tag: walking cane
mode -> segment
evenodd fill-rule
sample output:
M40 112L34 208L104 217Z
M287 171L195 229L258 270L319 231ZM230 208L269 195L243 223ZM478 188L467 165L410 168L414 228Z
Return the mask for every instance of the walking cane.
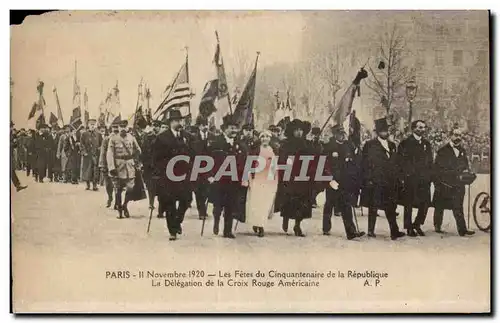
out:
M470 210L471 206L470 199L471 201L470 190L470 183L468 186L468 211L467 228L469 231L470 227Z
M205 223L208 216L207 214L203 217L202 221L201 236L203 236ZM205 211L206 209L207 211L208 207L209 202L207 198L206 206L205 207Z
M155 208L150 207L150 213L148 225L147 232L149 234L151 222L153 213L153 209Z
M356 212L354 206L351 206L353 213L353 214L355 221L356 229L358 233L359 231L359 226L358 224Z

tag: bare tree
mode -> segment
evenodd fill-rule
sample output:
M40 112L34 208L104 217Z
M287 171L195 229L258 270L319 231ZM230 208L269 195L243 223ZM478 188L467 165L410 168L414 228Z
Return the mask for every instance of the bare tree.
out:
M333 102L328 106L332 109L336 103L336 98L337 94L341 88L343 82L339 81L340 71L344 64L339 61L339 56L338 45L335 49L323 55L317 57L316 62L317 68L319 72L320 77L326 84L328 88L328 101Z
M376 70L369 66L370 76L367 80L366 84L372 91L375 99L383 105L388 116L392 113L391 109L395 103L405 97L405 87L409 74L408 69L402 64L406 54L406 45L404 39L397 29L397 25L394 25L391 31L385 33L381 40L378 48L380 57L382 61Z

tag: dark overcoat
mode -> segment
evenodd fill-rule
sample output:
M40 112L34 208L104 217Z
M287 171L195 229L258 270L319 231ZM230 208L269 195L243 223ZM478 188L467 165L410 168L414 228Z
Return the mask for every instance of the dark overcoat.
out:
M469 165L465 149L461 147L458 148L459 152L458 158L455 154L451 145L447 144L438 150L434 165L434 179L435 189L432 203L435 208L450 209L462 208L465 194L465 186L459 179L459 175L468 170Z
M431 194L430 187L432 178L433 166L433 157L432 148L430 142L422 138L420 142L412 135L400 142L398 149L398 160L400 174L400 178L403 182L400 193L399 200L399 204L404 205L410 205L416 208L426 206L430 206L431 198Z
M100 152L100 148L102 144L103 139L101 134L95 130L93 131L86 131L82 133L80 139L81 143L82 165L82 181L92 181L97 174L97 167L99 162Z
M361 164L362 182L361 205L365 207L381 209L391 208L396 206L398 194L398 187L397 154L396 145L392 142L388 141L389 152L385 149L379 140L376 138L366 142L363 148Z
M51 168L53 172L57 173L61 172L61 163L59 158L57 158L57 154L58 146L60 135L58 134L54 135L50 134L49 137L49 158L48 162L49 168Z
M51 147L50 142L51 144L50 134L46 133L37 136L35 140L35 150L37 158L37 167L39 175L46 176L46 173L51 155Z

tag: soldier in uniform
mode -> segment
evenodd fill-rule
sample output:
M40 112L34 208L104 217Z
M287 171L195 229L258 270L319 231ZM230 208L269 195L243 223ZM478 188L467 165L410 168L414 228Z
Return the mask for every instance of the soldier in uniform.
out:
M433 161L432 147L429 141L422 137L426 131L426 123L421 120L412 121L411 128L413 133L401 142L398 148L399 159L399 163L403 188L401 199L404 207L404 227L407 231L407 235L412 237L425 235L421 228L425 221L428 208L431 202L430 193L430 186L432 177ZM412 216L413 207L418 208L418 214L413 223Z
M169 110L168 120L169 129L159 134L153 144L152 151L152 160L154 168L154 175L157 180L156 187L159 200L165 210L167 226L170 234L169 241L177 240L177 234L182 234L182 223L191 199L190 172L190 161L181 160L169 166L169 162L176 156L184 156L189 157L191 155L188 144L188 140L182 130L182 121L183 117L179 110ZM179 180L173 177L178 177L185 176L184 179Z
M118 218L122 219L124 215L127 219L130 215L127 206L128 201L127 196L134 188L136 172L136 161L139 157L141 152L140 148L136 140L131 134L127 133L128 122L125 120L121 120L119 126L119 133L111 135L109 140L106 158L109 175L112 179L115 190L115 203L117 204L118 212ZM122 194L124 190L126 190L125 199L122 204Z
M354 145L349 141L347 141L347 134L342 125L337 125L332 128L333 136L324 148L324 155L327 155L328 165L334 178L339 184L337 191L330 187L326 187L326 199L323 211L323 235L330 235L331 225L331 219L333 208L342 216L347 239L351 240L357 237L363 236L366 232L358 232L354 224L352 206L356 205L359 189L358 181L359 172L354 153Z
M361 205L369 209L368 218L368 237L375 237L375 227L378 209L384 210L390 227L391 239L395 240L406 235L400 231L396 219L398 173L397 172L397 153L395 143L388 141L389 133L389 129L386 118L375 120L375 130L377 134L376 138L366 142L363 148L362 157L362 177L363 185L361 197Z
M457 229L460 236L471 235L475 232L467 229L464 217L463 204L465 193L465 185L461 180L462 174L467 173L469 169L469 165L466 152L462 145L462 130L455 128L450 134L451 139L449 143L438 150L435 161L434 171L435 177L434 183L435 189L433 199L433 204L435 208L434 217L434 223L435 231L439 233L444 233L441 228L443 219L443 214L445 209L449 209L453 211L453 215L455 218Z
M90 190L90 182L92 182L92 190L97 192L98 188L97 186L99 179L99 174L98 167L100 151L100 148L102 144L102 135L97 131L96 126L97 119L89 119L88 124L89 130L82 133L81 138L82 167L82 180L86 182L86 190Z
M106 191L108 197L106 207L109 208L113 200L113 183L111 178L109 174L107 163L107 153L109 142L110 136L119 134L119 124L120 123L116 122L111 125L111 130L109 134L104 136L100 149L99 164L99 168L101 173L103 177L104 184ZM115 204L114 209L118 211L118 206L115 199Z
M220 218L221 214L224 213L224 220L223 237L232 239L236 238L232 232L233 219L236 212L237 217L243 219L242 212L244 212L241 207L242 204L240 200L243 196L242 176L245 160L248 153L248 149L243 141L238 140L239 125L233 115L226 115L223 119L223 123L221 127L222 134L214 138L210 145L210 152L215 160L215 166L212 172L212 177L209 178L209 182L213 182L212 187L211 186L214 208L213 214L214 220L213 234L218 235ZM222 176L214 182L214 176L222 165L223 161L229 156L234 156L237 162L238 181L234 181L230 176Z

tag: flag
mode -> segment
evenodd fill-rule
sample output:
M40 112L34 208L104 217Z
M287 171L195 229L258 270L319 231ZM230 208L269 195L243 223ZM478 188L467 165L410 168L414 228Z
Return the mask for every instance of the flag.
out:
M36 119L36 123L35 127L38 131L40 128L40 126L46 124L44 114L42 114L44 113L40 114L38 118Z
M349 118L347 118L350 114L352 110L352 106L355 95L358 90L359 86L361 80L367 77L367 72L362 68L354 80L348 88L336 106L336 110L333 116L334 122L337 124L344 124L346 121L349 122ZM346 129L350 129L347 126Z
M199 115L203 116L207 118L214 112L217 111L214 103L219 93L218 88L218 80L216 79L214 80L208 81L205 85L199 107Z
M61 109L59 100L56 87L54 87L53 90L55 96L57 108L57 118L62 122L60 123L64 123L63 120L62 110Z
M224 66L220 49L220 45L221 44L217 43L216 49L214 57L214 61L216 68L217 72L218 86L218 94L217 96L219 99L229 95L228 90L227 81L225 73Z
M253 105L255 94L257 64L258 56L252 73L245 87L234 111L234 116L238 123L240 127L247 124L254 125Z
M70 124L74 129L78 129L83 123L82 122L81 110L79 106L78 107L73 109L71 118L70 119Z
M30 111L28 118L28 120L32 119L34 117L38 110L41 111L41 107L39 107L39 105L35 102L34 102Z
M189 108L192 95L191 89L189 84L188 67L187 59L182 65L176 77L170 86L170 90L167 95L163 101L157 109L154 114L155 119L159 120L163 119L166 114L167 110L174 109ZM187 115L189 113L183 113L183 115Z
M58 118L54 115L55 114L51 112L50 115L49 119L49 123L52 127L58 124Z
M90 119L89 115L88 106L88 102L87 89L85 89L84 94L83 101L84 109L84 125L87 126L88 124L88 120Z

